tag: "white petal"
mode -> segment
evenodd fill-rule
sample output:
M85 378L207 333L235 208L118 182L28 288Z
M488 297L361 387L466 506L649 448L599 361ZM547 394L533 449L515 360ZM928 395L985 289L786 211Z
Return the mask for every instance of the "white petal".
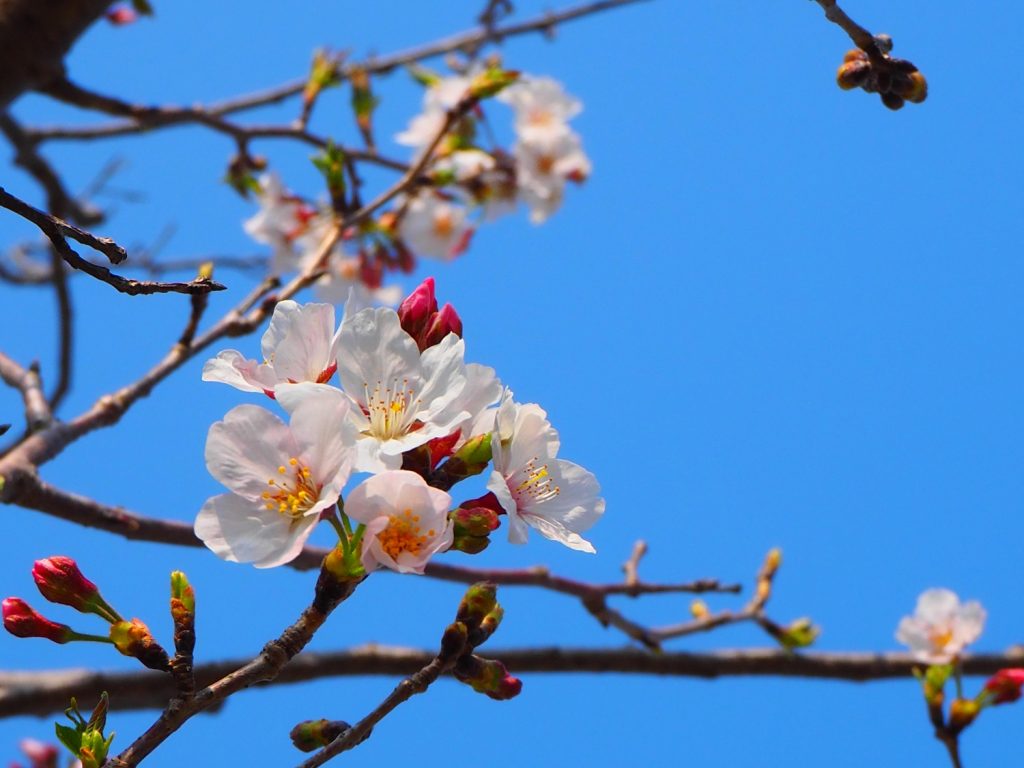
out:
M925 591L918 598L915 614L917 618L931 624L946 623L952 618L959 606L959 599L955 593L947 589L934 588Z
M268 488L268 480L278 477L277 468L286 463L289 458L298 454L298 448L288 428L274 414L258 406L242 405L229 411L224 420L214 423L209 430L205 453L207 467L215 478L239 495L255 500Z
M298 555L317 521L318 515L310 515L294 521L274 510L267 510L258 502L249 501L233 494L224 494L208 500L196 518L195 533L213 552L223 559L235 562L250 562L261 568L276 566L288 562Z
M521 512L522 519L529 525L537 530L548 539L559 542L572 549L590 553L597 553L592 544L573 532L564 527L560 522L533 514L528 515Z
M274 308L270 323L261 340L261 351L265 361L272 361L277 348L287 335L299 310L299 304L293 300L285 300L277 303Z
M411 385L419 387L422 379L419 351L414 340L402 329L396 312L390 308L364 309L343 321L338 343L339 347L338 370L343 389L358 402L365 403L365 387L373 388L378 381L388 387L396 380L400 382L408 379Z
M273 391L275 379L271 370L254 360L247 359L236 350L226 350L204 363L201 380L225 383L243 391L256 392Z
M283 339L275 349L273 367L279 380L296 382L311 381L316 382L322 373L335 362L332 356L335 338L334 307L329 304L310 304L303 306L290 317L291 321Z
M349 414L351 406L349 398L337 388L322 384L304 383L280 387L277 396L280 403L291 415L290 428L299 450L298 457L311 471L315 479L324 486L321 496L335 495L328 503L333 504L337 494L347 481L354 463L356 437L355 428Z

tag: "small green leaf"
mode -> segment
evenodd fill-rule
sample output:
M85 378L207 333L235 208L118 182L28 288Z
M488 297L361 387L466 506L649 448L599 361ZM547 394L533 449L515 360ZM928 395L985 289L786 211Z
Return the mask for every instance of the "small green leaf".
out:
M81 745L81 732L74 728L57 723L55 725L56 737L77 759Z

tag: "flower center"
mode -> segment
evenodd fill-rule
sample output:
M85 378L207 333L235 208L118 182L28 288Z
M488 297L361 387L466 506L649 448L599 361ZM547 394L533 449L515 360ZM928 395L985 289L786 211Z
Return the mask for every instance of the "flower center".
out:
M542 174L550 174L554 168L555 158L553 155L539 155L536 161L536 167L538 172Z
M401 515L390 515L388 526L378 536L378 540L382 549L395 561L402 552L409 552L416 555L436 533L434 529L429 529L424 535L421 531L419 515L414 515L412 509L405 509Z
M434 222L434 234L439 238L447 238L451 236L454 230L454 223L450 214L446 212L442 212L435 215Z
M403 435L410 430L414 414L418 410L419 400L414 399L414 390L408 386L408 379L403 379L400 388L396 379L393 387L385 387L378 381L371 392L368 384L364 383L365 412L370 421L369 434L381 440L393 439Z
M276 510L281 514L294 519L300 518L317 502L321 486L313 483L310 470L299 462L297 458L293 457L288 460L288 466L278 466L279 477L267 480L270 489L262 494L267 510Z
M935 627L930 634L929 639L933 646L937 650L944 650L953 639L953 632L951 628L947 627Z
M546 464L537 466L538 457L533 457L519 473L524 478L511 490L518 503L523 496L527 497L526 501L534 503L540 503L556 497L560 494L560 489L551 478Z
M535 108L528 113L527 123L534 126L541 127L552 125L556 122L555 116L551 110L542 108Z

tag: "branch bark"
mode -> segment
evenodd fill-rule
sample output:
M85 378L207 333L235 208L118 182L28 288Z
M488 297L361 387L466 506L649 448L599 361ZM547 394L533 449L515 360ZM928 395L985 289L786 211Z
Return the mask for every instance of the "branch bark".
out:
M773 649L726 650L707 653L674 652L655 654L636 648L581 649L552 647L489 649L488 656L502 660L513 674L584 673L635 674L708 679L723 677L781 677L856 682L902 679L912 683L912 670L921 665L906 653L821 652L793 654ZM147 671L119 672L72 669L55 671L0 673L0 717L32 715L43 716L64 710L71 695L86 699L105 689L110 695L110 708L117 710L161 708L176 693L171 677ZM400 647L370 645L331 652L305 653L291 661L272 682L261 682L258 686L291 684L330 677L373 676L407 676L429 664L437 652ZM963 658L963 672L967 675L990 675L1002 668L1022 665L1024 648L1016 647L1002 654L976 654ZM194 668L199 685L208 685L248 662L239 658L198 665Z

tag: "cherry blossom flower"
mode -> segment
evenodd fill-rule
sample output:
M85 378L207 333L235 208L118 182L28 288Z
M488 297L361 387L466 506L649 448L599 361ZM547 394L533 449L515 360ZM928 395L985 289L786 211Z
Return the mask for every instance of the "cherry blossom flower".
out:
M255 241L270 245L274 249L271 271L276 274L294 269L296 239L304 235L318 217L316 209L306 203L300 198L287 192L276 174L265 174L259 179L260 191L256 196L261 209L243 224L244 229Z
M914 656L923 662L931 664L942 664L951 661L968 645L980 636L987 614L979 602L973 601L961 604L957 595L948 589L934 588L925 591L919 596L914 615L905 617L900 621L896 634L896 639L908 646Z
M336 503L353 467L355 438L349 418L349 403L342 398L325 398L318 393L334 388L307 383L286 390L291 417L289 426L260 406L246 405L236 407L210 429L206 447L206 462L210 473L233 492L210 498L196 517L195 533L218 557L235 562L250 562L260 568L282 565L297 556L320 516Z
M535 142L518 142L514 150L520 197L530 209L530 220L535 223L541 223L560 207L564 194L566 181L583 182L591 173L591 164L584 152L579 137L574 133L568 132L549 141Z
M338 346L346 351L338 361L338 371L343 390L352 401L351 417L358 432L358 470L374 472L400 468L402 461L401 454L439 437L448 435L473 415L468 408L487 396L487 389L493 389L493 373L467 366L464 360L464 342L454 333L420 352L415 341L402 327L397 313L389 308L363 309L342 322Z
M419 474L403 470L391 470L371 477L352 490L346 501L345 510L351 518L366 525L362 546L362 565L369 572L381 566L403 573L421 573L432 556L449 548L453 539L453 525L447 515L452 501L449 494L428 485Z
M448 111L454 108L467 93L472 80L472 76L453 76L439 79L427 88L424 94L423 112L412 119L407 129L395 136L396 142L402 145L423 149L433 141L443 126Z
M454 258L462 249L471 230L467 220L467 211L463 206L432 193L427 192L418 195L409 201L399 227L399 235L415 254L447 260Z
M337 368L337 336L334 307L330 304L314 303L300 305L294 301L286 300L276 305L268 328L261 339L262 363L246 358L237 350L225 350L205 363L202 374L203 381L216 381L228 384L243 391L260 392L273 396L280 387L301 382L323 383L329 380Z
M342 304L351 301L359 308L376 305L395 306L402 297L402 288L397 285L381 285L373 288L363 281L360 259L347 253L338 246L331 252L326 268L326 273L313 284L317 299L335 304Z
M497 95L497 99L510 105L515 111L515 129L520 140L527 143L546 142L559 138L570 131L567 121L582 112L582 105L579 100L566 94L560 83L549 77L523 77L520 81L510 86Z
M545 411L535 404L521 405L513 402L508 391L496 412L491 444L494 467L486 486L496 497L509 518L509 541L520 544L527 540L527 526L533 527L545 537L576 550L593 553L595 548L578 534L593 526L604 512L605 501L599 497L600 487L592 473L573 463L556 457L560 443L558 434L548 421Z

